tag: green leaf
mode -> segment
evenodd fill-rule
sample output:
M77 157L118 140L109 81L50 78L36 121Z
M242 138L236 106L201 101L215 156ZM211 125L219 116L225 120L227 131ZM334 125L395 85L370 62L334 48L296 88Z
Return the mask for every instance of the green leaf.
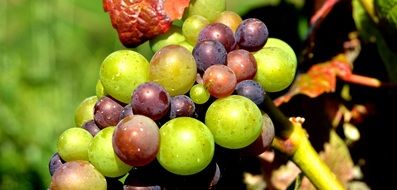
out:
M379 54L385 66L388 73L389 78L391 82L397 82L397 62L394 60L397 60L397 53L390 48L386 42L385 34L380 31L386 30L377 25L376 25L366 12L359 0L352 0L353 10L353 18L361 37L364 41L371 42L376 42ZM394 12L392 13L397 15L397 9L394 8L389 10ZM378 63L372 63L375 64L380 64Z

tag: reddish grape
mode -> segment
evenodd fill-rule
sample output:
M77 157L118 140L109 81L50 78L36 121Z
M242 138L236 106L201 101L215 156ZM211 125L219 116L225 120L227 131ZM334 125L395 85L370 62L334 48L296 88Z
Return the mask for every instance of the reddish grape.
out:
M238 27L236 31L235 36L237 44L241 49L245 49L252 52L255 51L260 50L265 44L268 38L269 33L267 28L265 24L261 21L258 19L254 18L250 18L242 21Z
M217 98L219 98L227 96L233 93L234 90L236 85L237 81L236 77L233 71L228 67L224 65L213 65L206 70L203 76L204 84L205 86L208 90L211 95Z
M78 161L73 161L67 162L60 167L60 168L56 170L52 177L50 187L49 189L54 190L67 190L74 189L97 190L106 190L107 186L105 177L88 161L76 160Z
M213 23L208 25L199 33L198 42L209 40L219 41L225 48L227 52L229 52L235 48L236 41L235 40L234 34L231 28L222 23Z
M226 58L227 54L226 50L222 44L220 42L212 40L206 40L204 41L198 42L194 48L192 53L196 62L198 71L202 73L203 72L209 67L212 65L220 64L225 65L226 63Z
M89 132L90 132L91 135L94 136L101 130L96 124L94 120L91 120L87 122L83 125L83 128L87 130Z
M171 99L169 93L160 85L154 82L148 82L138 86L136 90L133 92L131 105L133 110L134 114L139 114L147 116L156 121L164 117L168 113Z
M262 103L265 97L265 92L261 85L257 82L252 80L245 80L238 83L237 82L236 89L236 93L239 95L244 96L248 98L258 105Z
M227 66L231 68L235 74L237 79L237 83L243 80L252 79L255 75L257 70L257 66L255 58L249 51L242 49L237 49L239 50L234 50L228 53L227 56Z
M170 118L172 119L177 117L181 117L185 116L186 117L190 117L194 115L195 111L195 105L191 98L185 95L177 95L179 96L172 97L171 101L170 114Z
M123 110L123 106L115 100L107 96L102 96L96 103L94 107L94 120L98 127L102 129L109 126L116 126L119 121L119 116L122 110Z
M113 147L116 153L121 160L128 164L132 166L142 166L147 164L154 160L158 151L159 147L159 139L160 141L159 129L157 125L153 120L148 117L140 115L131 115L133 116L128 116L122 120L120 122L117 126L113 135Z
M64 162L61 158L58 153L54 153L51 158L49 164L49 170L51 177L55 172L56 170L62 166Z

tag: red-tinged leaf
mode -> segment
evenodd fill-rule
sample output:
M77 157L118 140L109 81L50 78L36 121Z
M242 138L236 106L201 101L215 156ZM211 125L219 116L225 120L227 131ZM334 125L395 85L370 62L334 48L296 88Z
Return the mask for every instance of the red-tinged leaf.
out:
M182 17L184 8L188 7L189 1L187 0L112 0L103 0L103 6L105 11L109 14L113 27L117 30L119 38L123 45L127 47L135 47L146 41L166 32L170 29L173 20L178 19Z
M380 81L374 78L357 75L352 73L352 67L345 54L339 54L331 60L327 62L317 64L312 66L307 73L299 74L289 90L286 94L274 100L274 103L279 106L283 103L287 102L294 96L298 94L303 94L308 96L314 98L324 93L330 93L335 91L337 79L338 78L348 82L367 86L372 87L379 87L383 84Z
M167 15L173 20L181 19L184 13L185 8L186 8L189 6L190 0L165 0L164 4L164 8Z

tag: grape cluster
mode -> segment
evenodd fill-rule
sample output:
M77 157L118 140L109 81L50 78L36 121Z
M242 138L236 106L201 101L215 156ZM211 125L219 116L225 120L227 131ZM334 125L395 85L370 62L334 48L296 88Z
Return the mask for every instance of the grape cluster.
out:
M224 5L209 8L209 13L198 8L213 2L205 0L198 0L189 7L187 17L180 26L174 25L171 30L149 41L155 55L149 61L138 52L128 49L115 51L106 57L101 64L95 96L86 97L75 110L75 120L76 126L65 130L59 137L56 152L50 160L49 167L52 178L50 189L186 189L193 186L197 189L214 189L222 176L221 160L216 156L220 150L236 150L243 156L247 155L254 156L261 154L270 146L274 136L274 128L270 118L258 107L263 101L266 93L279 91L288 87L294 79L297 61L294 52L288 44L279 39L269 37L269 32L264 22L254 18L242 19L237 13L224 10Z

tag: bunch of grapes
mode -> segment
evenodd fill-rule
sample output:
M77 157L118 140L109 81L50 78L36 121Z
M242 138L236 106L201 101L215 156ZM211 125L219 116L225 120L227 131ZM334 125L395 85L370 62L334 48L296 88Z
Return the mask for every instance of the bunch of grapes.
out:
M225 10L225 2L213 5L212 1L198 0L187 8L187 16L174 25L165 33L150 39L150 45L155 54L149 61L138 52L128 49L115 51L104 59L99 70L99 78L96 88L96 95L84 99L76 109L75 116L76 126L65 130L58 138L57 151L50 160L49 167L52 177L50 189L205 189L214 189L223 176L222 159L218 155L227 150L237 151L242 156L256 156L268 149L274 137L274 128L270 118L258 106L264 101L265 93L276 92L287 88L291 83L295 75L297 61L294 52L288 44L279 39L269 37L268 29L263 21L253 18L243 19L234 12Z

